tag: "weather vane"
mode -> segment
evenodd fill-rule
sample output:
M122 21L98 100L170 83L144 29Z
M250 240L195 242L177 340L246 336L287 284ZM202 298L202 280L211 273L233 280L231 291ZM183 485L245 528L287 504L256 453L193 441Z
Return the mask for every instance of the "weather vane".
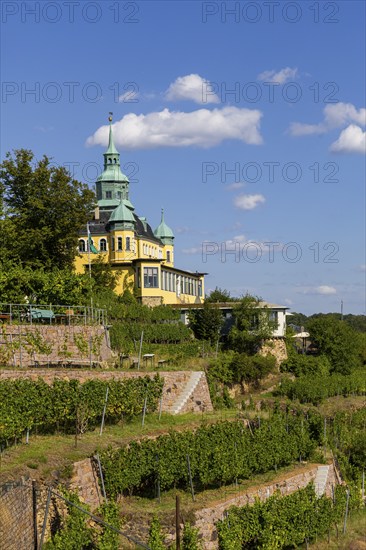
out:
M109 117L108 118L109 122L112 122L113 112L109 112Z

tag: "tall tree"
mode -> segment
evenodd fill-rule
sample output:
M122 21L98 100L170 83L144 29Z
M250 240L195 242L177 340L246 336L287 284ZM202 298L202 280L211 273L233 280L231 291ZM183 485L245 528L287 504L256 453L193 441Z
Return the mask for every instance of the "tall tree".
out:
M204 340L210 340L213 345L220 336L221 329L224 323L222 312L213 304L206 301L201 309L192 309L189 314L189 323L190 327L193 331L196 338Z
M307 323L307 328L310 334L310 340L314 343L318 350L319 354L324 354L330 362L332 371L346 374L350 373L352 369L361 365L360 355L361 353L361 335L355 331L343 321L339 321L332 316L325 315L313 318Z
M263 341L271 337L273 331L276 327L276 323L270 319L270 310L263 304L259 298L247 294L236 304L233 310L234 322L229 334L228 343L230 348L240 353L251 355L255 354L260 348Z
M77 250L78 235L80 228L85 225L94 203L94 194L86 185L74 180L65 168L51 165L50 159L46 156L35 162L33 151L21 149L6 154L6 158L0 166L0 234L0 248L1 256L16 260L23 265L48 269L55 267L62 269L72 267Z

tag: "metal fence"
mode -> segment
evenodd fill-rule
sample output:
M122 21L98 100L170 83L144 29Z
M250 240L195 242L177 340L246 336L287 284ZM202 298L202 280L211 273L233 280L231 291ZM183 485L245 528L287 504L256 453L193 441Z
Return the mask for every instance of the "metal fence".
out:
M0 303L0 323L11 324L33 324L40 323L44 324L87 325L107 325L107 317L106 310L87 306L73 305L47 304L18 304Z

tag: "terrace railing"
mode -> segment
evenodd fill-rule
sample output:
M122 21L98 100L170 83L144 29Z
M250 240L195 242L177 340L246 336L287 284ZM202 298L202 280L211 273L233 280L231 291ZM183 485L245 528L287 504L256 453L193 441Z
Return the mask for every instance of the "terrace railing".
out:
M20 304L0 303L0 324L33 324L40 323L44 324L87 325L107 325L107 317L106 310L87 306L75 305L45 304Z

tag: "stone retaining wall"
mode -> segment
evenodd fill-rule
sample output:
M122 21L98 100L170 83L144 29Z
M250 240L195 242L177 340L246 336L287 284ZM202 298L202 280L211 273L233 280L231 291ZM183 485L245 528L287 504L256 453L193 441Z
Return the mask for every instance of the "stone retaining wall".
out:
M55 378L67 380L76 379L82 383L91 379L108 380L113 379L120 380L144 376L154 377L157 372L145 372L141 370L137 372L84 370L52 369L39 369L17 370L0 370L0 379L11 379L24 378L36 380L40 377L47 383L51 384ZM170 409L184 389L190 378L191 371L166 371L157 373L164 379L162 406L162 412L170 412ZM192 412L213 411L206 376L202 375L199 383L192 395L180 412Z
M284 338L271 338L273 339L268 339L262 347L259 352L260 355L266 355L270 354L274 356L276 360L277 367L279 367L283 361L284 361L288 358L286 346Z
M315 480L317 472L318 466L315 465L298 474L262 487L258 489L254 489L208 507L198 510L195 514L195 527L199 529L200 535L204 541L204 546L205 550L212 550L218 548L217 530L215 526L216 522L224 518L226 509L227 510L232 506L242 506L254 504L256 497L263 501L278 491L284 496L303 488ZM336 472L332 464L329 470L325 492L326 496L330 497L332 493L332 487L337 484Z
M41 364L64 362L79 362L87 365L91 362L104 362L112 358L112 352L110 347L108 330L101 326L67 325L0 325L0 364L17 367L33 367L36 361Z

